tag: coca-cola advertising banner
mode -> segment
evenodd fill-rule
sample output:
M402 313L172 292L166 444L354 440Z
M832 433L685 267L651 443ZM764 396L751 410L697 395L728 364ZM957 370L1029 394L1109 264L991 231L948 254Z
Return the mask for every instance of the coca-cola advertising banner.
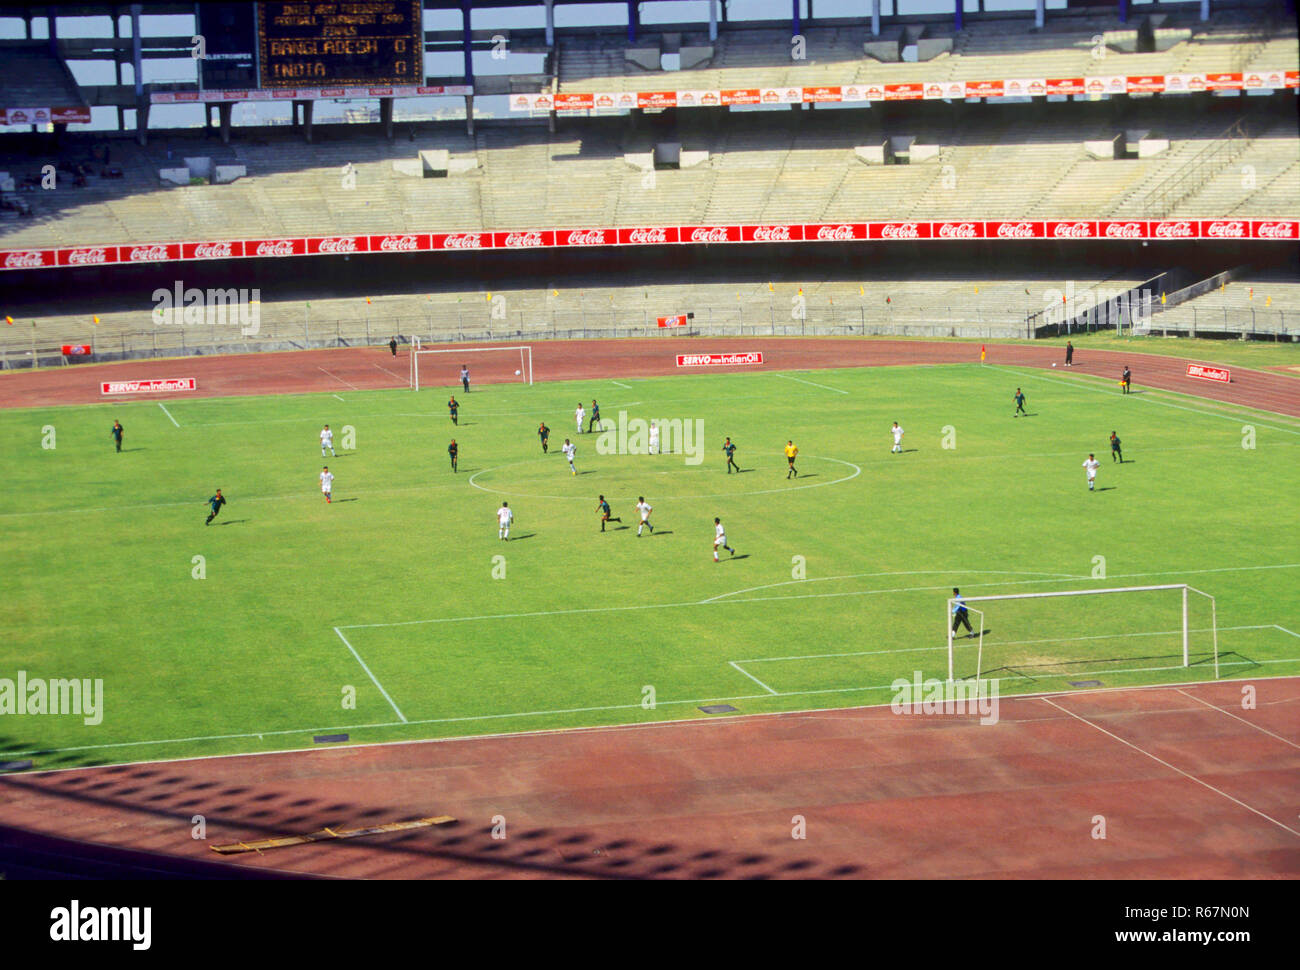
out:
M680 327L685 327L687 324L687 318L684 314L665 317L661 317L657 318L657 324L659 328Z
M1163 220L1099 220L901 221L861 223L601 227L335 236L199 242L182 242L0 250L0 269L13 270L245 258L311 256L463 250L567 248L687 244L832 242L936 240L1243 240L1300 241L1300 219L1167 219Z
M90 356L93 348L89 345L62 345L61 352L63 356Z
M1053 95L1179 94L1212 91L1296 89L1300 84L1300 72L1279 67L1248 72L1153 75L1112 75L1068 78L1020 78L958 81L922 81L902 83L863 83L807 87L606 93L512 94L509 109L516 112L593 110L603 108L661 108L745 104L843 103L900 100L1026 97Z

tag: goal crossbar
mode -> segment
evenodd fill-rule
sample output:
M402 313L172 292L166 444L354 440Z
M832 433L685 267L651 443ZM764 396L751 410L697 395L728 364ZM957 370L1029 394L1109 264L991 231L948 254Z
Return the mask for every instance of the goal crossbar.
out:
M1176 583L1152 585L1095 589L1054 591L961 597L962 603L1031 599L1173 590L1181 590L1181 620L1182 666L1190 666L1188 607L1188 593L1194 593L1208 599L1211 607L1211 625L1215 679L1219 679L1219 665L1217 635L1217 604L1214 596L1187 584ZM953 608L957 601L957 597L948 597L945 624L947 631L948 677L950 681L954 679L954 647ZM982 663L983 645L982 622L978 650L979 663ZM972 610L979 613L982 621L983 612Z
M465 354L487 352L519 352L520 362L521 382L533 385L533 370L532 349L531 345L517 345L468 348L458 347L449 347L423 348L419 337L413 335L410 339L409 387L417 392L420 388L419 356L439 354Z

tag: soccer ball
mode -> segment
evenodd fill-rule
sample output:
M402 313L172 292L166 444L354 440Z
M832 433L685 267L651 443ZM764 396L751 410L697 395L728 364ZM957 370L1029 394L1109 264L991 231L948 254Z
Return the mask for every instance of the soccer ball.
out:
M521 375L521 370L517 369L515 372L516 377Z
M1052 365L1053 369L1054 368L1057 366L1056 362L1053 362Z

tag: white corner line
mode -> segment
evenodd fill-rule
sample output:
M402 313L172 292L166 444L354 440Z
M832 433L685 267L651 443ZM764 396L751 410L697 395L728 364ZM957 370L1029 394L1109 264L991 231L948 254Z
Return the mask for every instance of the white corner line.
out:
M162 402L158 402L159 406L169 418L175 427L179 428L180 427L178 423Z
M728 660L728 664L740 673L747 677L772 695L776 695L778 693L756 677L739 666L737 662Z
M403 723L408 723L406 718L366 664L338 627L333 627L334 631L346 646L363 669Z
M1288 629L1277 624L1272 624L1277 629L1294 637L1300 638L1300 634L1295 633L1295 632Z
M1300 751L1300 745L1290 740L1251 722L1229 711L1179 688L1177 692L1208 707L1234 719L1250 727L1274 738Z
M775 376L831 391L842 394L849 395L848 391L785 374L778 373Z
M1257 815L1271 822L1295 836L1300 837L1300 832L1290 827L1242 801L1147 751L1080 715L1069 710L1047 697L1042 697L1042 701L1117 741L1148 758L1174 771L1192 781L1214 792Z

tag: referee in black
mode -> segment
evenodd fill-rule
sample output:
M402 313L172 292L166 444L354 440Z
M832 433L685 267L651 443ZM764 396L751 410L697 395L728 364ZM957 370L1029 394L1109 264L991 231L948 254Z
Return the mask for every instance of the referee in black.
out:
M964 625L967 631L967 638L973 637L974 633L968 619L968 610L958 588L953 588L954 602L952 612L953 618L952 633L956 635L959 625Z

